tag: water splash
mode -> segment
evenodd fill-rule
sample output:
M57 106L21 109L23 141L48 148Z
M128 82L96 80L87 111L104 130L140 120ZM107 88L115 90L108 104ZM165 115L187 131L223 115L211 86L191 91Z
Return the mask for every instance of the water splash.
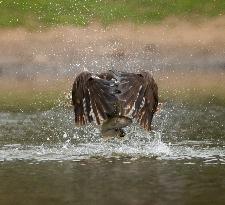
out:
M0 125L1 129L0 136L0 161L20 160L34 160L38 161L53 160L61 161L64 160L82 160L92 158L127 158L131 159L150 158L154 158L158 160L185 160L185 163L194 163L197 159L206 164L225 164L225 144L220 136L224 136L224 131L214 126L215 124L210 117L208 123L209 127L202 132L199 132L199 125L192 122L196 115L200 116L198 124L202 119L207 120L204 117L208 112L198 109L194 110L183 106L178 106L167 104L161 113L155 116L153 123L157 131L149 133L145 131L135 124L125 129L127 136L121 139L113 138L107 141L102 139L100 132L99 127L91 124L82 128L75 127L73 120L73 110L58 107L46 112L29 114L23 113L1 113ZM216 108L213 112L213 120L220 120L222 108ZM218 136L212 136L212 133L218 133Z
M134 136L130 132L127 137L121 140L116 138L111 139L106 141L104 139L97 137L99 139L92 143L93 139L86 143L81 143L75 144L71 143L71 139L67 139L64 143L58 143L54 145L45 145L43 144L39 146L25 145L17 144L5 145L1 147L0 154L0 161L9 160L19 159L23 159L46 160L77 160L90 158L95 157L97 158L126 157L138 158L143 157L152 157L166 155L170 154L170 148L166 144L161 141L161 137L160 133L155 132L152 136L144 136L138 132L136 136ZM139 139L137 138L139 135Z

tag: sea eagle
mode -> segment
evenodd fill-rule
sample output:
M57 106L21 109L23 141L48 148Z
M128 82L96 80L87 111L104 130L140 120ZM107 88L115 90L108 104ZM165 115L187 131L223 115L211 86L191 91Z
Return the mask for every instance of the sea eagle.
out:
M103 137L117 136L122 137L126 134L122 128L127 126L132 123L133 118L145 129L151 131L151 124L153 116L157 109L158 103L158 87L152 76L149 72L145 71L138 73L132 73L110 70L100 74L95 74L85 71L79 74L75 79L72 90L72 103L74 107L75 119L75 124L82 126L93 121L102 126L101 131Z

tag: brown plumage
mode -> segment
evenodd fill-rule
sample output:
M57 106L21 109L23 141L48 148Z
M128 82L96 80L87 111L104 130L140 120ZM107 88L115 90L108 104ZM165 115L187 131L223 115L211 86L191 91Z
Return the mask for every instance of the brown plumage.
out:
M72 101L74 106L75 122L78 125L83 125L95 121L97 124L110 125L110 123L105 123L113 118L117 118L118 128L115 129L115 124L111 129L110 126L101 129L107 131L112 130L124 136L124 133L120 125L120 118L124 117L135 118L140 125L147 130L151 130L151 124L153 116L156 111L158 103L158 88L152 76L149 72L133 73L121 72L109 70L110 71L96 75L86 72L80 73L76 78L73 85L72 94ZM126 125L125 126L129 125L131 120Z
M153 116L153 115L156 111L158 104L158 87L150 73L146 72L141 72L140 74L130 73L125 73L121 75L120 82L118 89L122 92L119 96L120 102L121 100L122 112L123 110L122 115L127 116L125 115L130 115L138 121L141 126L147 130L151 130L151 124Z

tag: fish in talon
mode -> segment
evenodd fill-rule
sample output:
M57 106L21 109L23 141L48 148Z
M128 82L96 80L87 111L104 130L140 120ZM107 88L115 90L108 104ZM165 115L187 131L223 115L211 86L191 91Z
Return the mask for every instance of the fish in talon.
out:
M119 117L115 117L107 119L105 122L103 122L101 129L101 131L103 138L118 137L124 137L126 134L124 130L121 128L123 128L131 124L132 122L133 121L129 118L124 116L117 116Z
M102 126L101 131L103 137L107 136L111 137L115 136L122 137L126 134L122 128L130 125L134 119L145 129L149 131L151 130L152 119L157 109L158 103L158 88L152 76L149 72L145 71L138 73L131 73L112 70L99 74L94 74L86 71L79 74L75 79L72 90L72 103L74 107L75 120L75 124L82 126L92 122Z

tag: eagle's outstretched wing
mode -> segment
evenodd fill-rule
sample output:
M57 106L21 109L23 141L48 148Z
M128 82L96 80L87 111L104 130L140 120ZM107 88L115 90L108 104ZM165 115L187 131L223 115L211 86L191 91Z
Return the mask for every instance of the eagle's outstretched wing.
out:
M72 90L72 102L74 106L75 118L75 123L79 125L83 125L89 122L95 121L97 124L101 124L103 121L116 112L116 105L118 100L116 96L112 94L112 87L111 82L93 75L88 72L83 72L77 76L74 82Z
M118 89L122 92L119 95L119 100L121 101L122 109L122 115L126 115L134 117L139 123L143 127L148 130L151 130L151 124L153 115L156 111L158 104L158 88L152 76L149 72L141 72L140 74L120 72L119 74L116 74L118 81L119 79L119 84Z

